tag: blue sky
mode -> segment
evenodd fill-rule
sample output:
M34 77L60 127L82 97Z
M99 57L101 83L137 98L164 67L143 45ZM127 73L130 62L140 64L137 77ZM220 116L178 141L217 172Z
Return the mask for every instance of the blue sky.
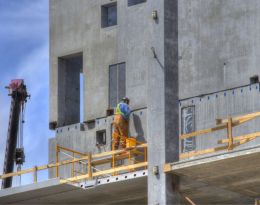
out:
M1 78L0 83L0 156L0 173L2 173L6 138L10 104L10 98L7 91L4 87L9 84L11 79L21 78L24 79L28 90L32 98L28 101L25 116L26 122L24 126L24 144L26 156L26 162L23 167L23 169L37 165L48 163L48 138L54 136L54 133L50 132L48 128L48 101L49 89L48 85L49 77L49 69L48 20L48 0L0 0L0 23L1 27L0 32L0 74ZM29 183L32 179L32 174L22 178L22 183ZM48 176L43 173L42 177Z

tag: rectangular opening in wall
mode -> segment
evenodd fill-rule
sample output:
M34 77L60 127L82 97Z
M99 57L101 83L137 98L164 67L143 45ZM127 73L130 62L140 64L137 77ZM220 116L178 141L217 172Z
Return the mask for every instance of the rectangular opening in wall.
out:
M146 2L146 0L128 0L128 6L132 6L138 4Z
M253 75L255 76L250 77L250 84L254 84L259 83L259 76L257 75Z
M82 71L80 74L80 122L83 122L84 120L84 75Z
M96 146L102 146L106 145L106 130L99 130L101 131L97 131L96 134Z
M112 26L117 25L117 3L115 3L117 2L101 6L101 27L103 28Z
M188 106L190 107L185 107L181 109L181 130L182 134L185 134L190 133L195 131L195 106ZM185 139L181 141L181 144L182 152L188 152L196 149L196 138L194 137L191 138Z
M80 97L83 92L83 88L81 89L82 84L80 83L82 77L80 76L83 70L83 53L77 53L67 56L59 57L58 60L58 118L58 127L74 124L80 122L81 107L83 106L83 99Z
M119 63L121 64L117 64L109 66L109 107L111 108L115 108L117 104L126 94L126 64L124 63Z

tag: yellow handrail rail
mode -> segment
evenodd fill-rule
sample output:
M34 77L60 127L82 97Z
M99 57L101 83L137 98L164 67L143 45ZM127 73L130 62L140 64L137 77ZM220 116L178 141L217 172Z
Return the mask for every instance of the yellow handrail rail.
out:
M227 119L217 119L216 122L216 126L211 128L200 130L190 133L180 135L180 139L182 140L193 137L198 137L205 134L211 133L216 131L221 130L227 129L227 139L218 140L218 144L222 144L227 143L227 145L202 150L186 152L180 154L180 159L197 156L200 155L212 153L223 150L228 149L226 150L231 150L239 146L255 139L255 138L260 136L260 132L257 132L249 134L234 137L233 134L233 128L258 117L260 117L260 112L256 112L254 113L248 114L236 117L230 117ZM238 141L236 142L234 144L234 141Z
M144 143L143 144L126 148L124 149L105 152L97 154L90 154L92 153L85 154L66 148L59 146L57 146L57 148L76 153L80 155L82 155L82 157L78 158L74 158L70 160L65 160L58 162L45 165L37 166L36 166L32 168L23 170L16 172L0 175L0 179L2 179L10 177L19 176L24 174L33 173L34 175L34 182L37 182L37 172L39 171L46 170L52 168L56 168L65 165L72 164L78 162L86 161L88 164L88 174L84 174L82 175L84 179L89 178L90 178L102 175L102 173L113 173L116 169L117 171L130 169L133 167L144 167L148 166L146 161L147 157L145 157L145 161L140 163L134 164L135 166L131 165L122 167L123 168L117 169L113 168L111 172L111 169L99 171L94 173L92 173L92 166L103 164L111 163L112 159L112 155L116 155L124 153L124 155L117 156L119 157L117 158L127 159L128 157L128 153L134 149L143 148L147 149L147 145L148 144ZM68 178L69 182L74 181L71 179L75 178L74 182L75 181L76 181L79 176L76 177L76 179L74 175L72 177ZM64 183L65 178L60 181ZM109 157L110 158L105 158L105 157Z

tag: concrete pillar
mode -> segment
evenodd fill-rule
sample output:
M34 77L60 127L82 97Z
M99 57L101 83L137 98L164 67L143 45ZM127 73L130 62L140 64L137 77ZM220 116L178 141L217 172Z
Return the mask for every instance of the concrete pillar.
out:
M175 176L165 174L163 171L163 165L168 162L178 161L179 157L179 135L178 84L178 0L164 0L164 12L163 16L164 20L163 31L159 34L162 39L162 45L156 45L152 51L154 51L154 60L148 70L148 160L149 164L148 189L148 204L150 205L161 204L179 204L180 200L178 192L179 179ZM158 174L155 173L157 168L158 168ZM161 18L158 22L162 22Z

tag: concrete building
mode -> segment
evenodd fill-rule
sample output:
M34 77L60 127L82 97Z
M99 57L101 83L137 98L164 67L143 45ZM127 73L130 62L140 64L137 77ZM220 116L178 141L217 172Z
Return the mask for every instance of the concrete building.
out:
M131 99L130 105L133 110L130 121L130 135L148 144L148 169L141 169L136 172L98 179L98 184L89 188L89 182L84 182L84 187L67 184L60 184L57 179L33 185L0 191L0 202L20 204L18 202L37 203L36 197L40 197L40 203L54 202L61 204L67 203L132 204L189 204L188 198L198 204L253 204L255 199L260 196L260 177L259 173L260 139L252 136L231 149L218 149L220 140L227 138L226 129L211 133L181 140L180 135L216 126L215 120L244 115L260 111L260 92L259 77L260 73L258 53L260 52L260 2L255 0L96 0L50 0L50 129L56 130L56 136L49 141L49 163L56 161L56 145L86 153L100 153L111 150L111 140L113 116L110 112L122 97L127 96ZM233 129L233 136L243 136L260 131L260 120L256 118ZM59 177L66 178L72 175L70 166L59 169ZM55 178L55 170L49 169L49 178ZM103 170L111 165L98 167ZM68 159L67 155L59 159Z

